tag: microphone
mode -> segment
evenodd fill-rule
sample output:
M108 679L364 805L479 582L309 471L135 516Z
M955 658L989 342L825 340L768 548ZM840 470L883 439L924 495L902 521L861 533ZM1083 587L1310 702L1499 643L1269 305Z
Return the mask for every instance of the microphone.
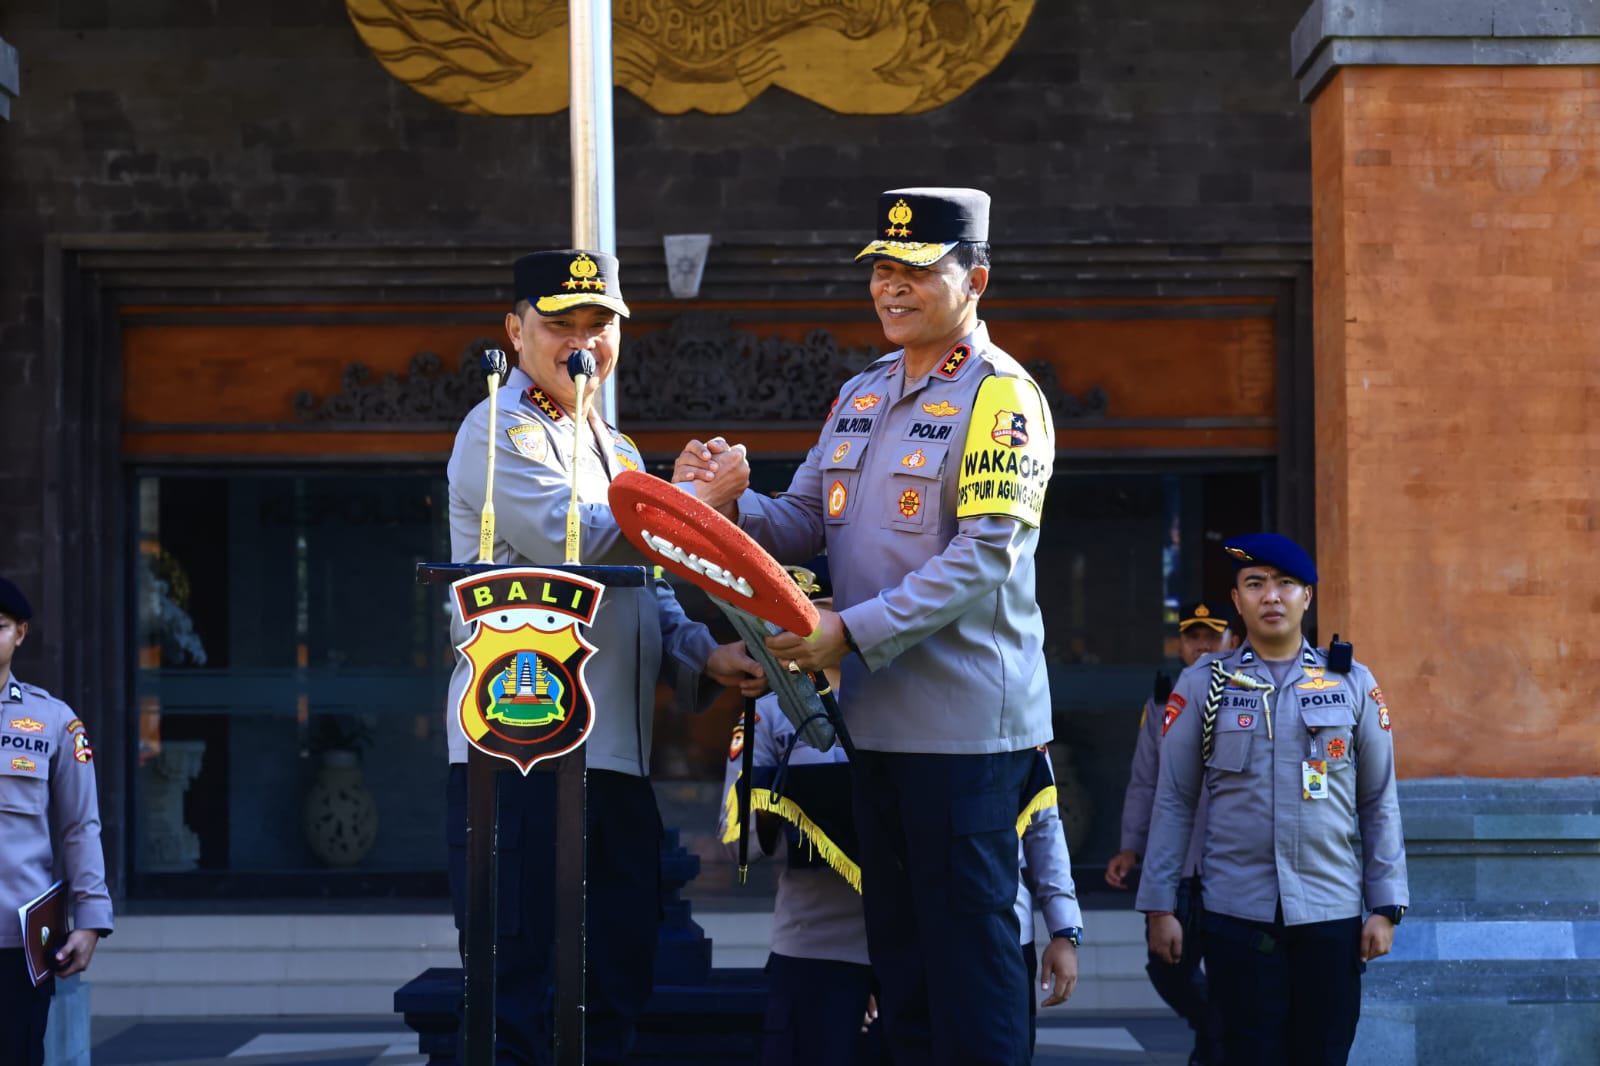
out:
M481 512L478 562L492 564L495 530L495 515L493 501L496 437L496 394L507 371L507 356L501 349L486 349L480 355L480 371L485 376L488 398L487 466L484 501Z
M576 396L573 446L570 467L570 492L565 531L565 564L574 565L580 563L580 531L578 489L579 458L588 421L586 405L586 386L596 372L596 364L593 353L587 350L573 350L567 359L567 370L575 385Z

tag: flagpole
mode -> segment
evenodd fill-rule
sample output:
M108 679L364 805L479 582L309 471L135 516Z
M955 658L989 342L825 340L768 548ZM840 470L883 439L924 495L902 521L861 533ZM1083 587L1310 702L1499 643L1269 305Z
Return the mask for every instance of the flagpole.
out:
M613 61L611 43L612 20L610 0L569 0L570 138L571 142L573 246L616 254L612 115ZM586 1057L587 883L587 796L586 747L581 745L557 762L555 905L555 1041L557 1066L583 1066ZM604 381L599 398L601 417L615 426L617 418L613 383ZM574 446L579 447L589 427L574 425ZM596 707L597 715L616 709ZM573 454L574 472L579 459Z

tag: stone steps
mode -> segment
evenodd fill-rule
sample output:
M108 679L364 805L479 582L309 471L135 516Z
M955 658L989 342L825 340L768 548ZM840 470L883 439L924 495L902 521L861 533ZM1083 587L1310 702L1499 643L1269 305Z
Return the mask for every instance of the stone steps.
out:
M388 1014L396 988L427 968L459 966L454 927L446 914L383 915L191 915L127 916L119 918L117 932L98 949L90 975L94 1013L104 1016L335 1014ZM1080 953L1080 986L1068 1009L1160 1009L1160 1004L1145 978L1142 921L1135 913L1105 911L1086 914L1087 941ZM766 912L714 911L694 915L713 942L713 964L718 967L760 967L767 959L771 916ZM1049 934L1041 926L1035 930L1040 943Z

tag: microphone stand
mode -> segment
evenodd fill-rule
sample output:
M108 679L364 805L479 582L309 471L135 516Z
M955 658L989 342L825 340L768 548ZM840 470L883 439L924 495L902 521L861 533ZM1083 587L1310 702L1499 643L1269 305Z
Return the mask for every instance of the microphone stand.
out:
M495 964L498 905L498 785L501 762L469 744L467 770L467 878L463 1055L468 1066L493 1063L495 1056ZM501 349L484 350L479 365L485 377L489 402L485 494L481 513L478 563L492 563L495 532L493 493L496 444L496 394L507 371L507 357Z
M556 843L556 982L555 1015L556 1061L562 1066L583 1066L585 1055L587 820L586 745L555 761L557 778ZM587 385L597 370L593 352L578 350L570 354L566 367L576 386L575 419L570 471L570 494L565 527L565 564L579 565L581 526L578 493L579 467L588 423Z

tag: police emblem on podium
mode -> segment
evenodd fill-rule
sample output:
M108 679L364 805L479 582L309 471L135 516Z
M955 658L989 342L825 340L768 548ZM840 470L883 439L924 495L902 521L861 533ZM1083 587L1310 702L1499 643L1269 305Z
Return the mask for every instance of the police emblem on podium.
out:
M593 724L593 706L584 671L596 648L584 635L599 606L604 585L573 573L532 567L511 567L473 574L451 583L452 599L460 619L472 632L457 648L473 666L456 711L468 742L483 753L515 763L525 775L539 762L567 754L585 742Z

